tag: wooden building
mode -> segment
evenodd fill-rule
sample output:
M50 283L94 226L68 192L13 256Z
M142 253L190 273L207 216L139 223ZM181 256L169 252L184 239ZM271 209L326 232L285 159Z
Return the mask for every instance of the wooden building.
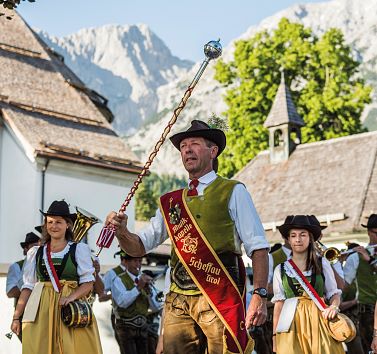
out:
M251 193L270 242L278 242L282 239L276 227L282 224L286 216L292 214L315 214L322 224L329 226L324 231L324 243L341 244L349 240L362 242L367 240L366 230L359 225L366 222L366 217L377 210L377 167L376 163L377 145L377 132L364 133L312 143L302 144L300 130L304 122L297 112L283 77L270 112L265 122L265 127L269 129L269 150L261 152L242 169L234 178L243 182Z
M25 234L41 223L41 214L38 209L46 210L54 199L65 199L71 206L71 212L77 206L84 208L103 220L110 210L118 210L141 168L141 164L122 139L115 133L110 124L114 117L107 107L105 98L85 86L80 80L64 63L64 58L50 49L24 21L16 13L11 21L0 17L0 245L0 272L5 273L10 263L22 258L22 250L19 243L25 239ZM112 250L101 253L101 263L111 265L118 261L112 257L118 246L115 241ZM102 225L96 224L89 233L88 242L93 249ZM131 229L134 223L134 207L132 203L127 210Z

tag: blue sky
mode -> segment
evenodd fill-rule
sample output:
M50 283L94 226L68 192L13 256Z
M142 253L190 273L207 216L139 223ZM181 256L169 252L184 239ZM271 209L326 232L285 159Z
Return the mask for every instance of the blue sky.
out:
M330 0L200 0L181 1L177 0L48 0L36 0L35 4L22 1L18 9L20 13L31 26L44 30L53 35L62 36L75 32L82 28L95 27L107 24L134 24L145 23L164 41L174 54L183 59L200 60L203 56L202 52L203 44L212 39L220 38L224 46L243 33L252 25L258 24L262 19L290 6L299 3L306 3L325 2Z

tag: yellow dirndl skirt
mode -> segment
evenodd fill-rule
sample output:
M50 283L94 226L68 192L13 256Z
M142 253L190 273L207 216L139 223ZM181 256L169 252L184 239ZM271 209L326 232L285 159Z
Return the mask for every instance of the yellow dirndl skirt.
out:
M22 346L22 354L80 354L84 353L97 354L102 354L102 350L100 340L97 324L94 315L92 325L86 328L76 328L68 327L61 321L61 308L59 304L59 300L61 296L69 296L77 286L77 282L71 281L59 281L63 287L61 293L57 293L53 288L51 282L45 282L42 292L39 304L39 308L34 322L23 323L22 328L23 337Z
M277 354L344 354L345 352L341 343L334 340L328 333L324 319L320 311L312 300L307 297L299 297L295 314L289 332L276 334Z

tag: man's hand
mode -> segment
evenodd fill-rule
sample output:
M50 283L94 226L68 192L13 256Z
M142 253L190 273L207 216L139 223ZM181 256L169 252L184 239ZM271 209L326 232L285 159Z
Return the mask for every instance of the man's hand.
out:
M267 315L266 299L262 299L259 295L255 294L252 297L250 304L247 310L246 321L246 327L247 329L251 327L252 326L260 326L266 321Z
M144 289L152 282L153 278L145 274L142 274L138 280L137 287L139 290Z
M356 247L353 250L358 252L362 257L365 261L369 262L370 260L370 256L366 249L364 247L360 246Z
M112 225L116 230L116 236L121 233L123 232L123 233L128 231L127 227L127 223L128 217L127 215L121 212L117 213L113 211L108 214L108 215L105 222L106 226Z
M97 276L100 272L100 265L99 261L94 259L92 262L93 262L93 264L95 271L95 272Z

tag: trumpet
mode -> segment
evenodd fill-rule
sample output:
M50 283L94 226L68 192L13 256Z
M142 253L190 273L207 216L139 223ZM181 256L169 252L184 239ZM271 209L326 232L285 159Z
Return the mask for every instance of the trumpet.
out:
M336 263L342 255L343 255L351 254L357 252L356 250L352 249L344 251L341 251L334 247L327 247L322 243L320 241L316 241L316 247L318 252L332 264ZM373 249L377 247L377 244L366 246L365 249Z

